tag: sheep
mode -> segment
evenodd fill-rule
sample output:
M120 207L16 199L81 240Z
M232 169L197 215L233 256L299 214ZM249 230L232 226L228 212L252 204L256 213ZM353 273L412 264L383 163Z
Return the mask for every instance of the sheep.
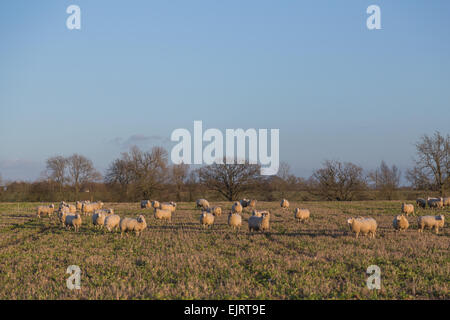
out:
M218 206L213 206L215 207L208 208L206 211L209 213L211 213L215 215L216 216L221 216L222 212L222 208Z
M157 208L155 208L154 211L154 216L156 219L163 220L168 220L170 223L171 221L172 215L172 211L170 210L165 210Z
M443 198L432 198L428 197L427 201L430 208L442 208L443 206Z
M214 214L210 213L209 213L206 211L202 211L202 213L200 216L200 224L205 228L213 225L215 217Z
M252 209L255 209L256 207L257 200L253 199L248 203L248 207Z
M289 201L285 199L282 199L280 203L280 205L282 209L286 209L289 208Z
M399 215L395 217L393 221L393 226L395 230L400 231L408 229L409 225L409 223L407 219L404 215Z
M95 227L100 227L98 228L102 229L105 223L106 218L110 215L112 215L107 211L109 210L96 210L92 216L92 222Z
M252 212L252 216L262 217L261 216L268 213L270 211L263 211L253 210Z
M91 202L88 200L84 201L76 201L76 209L81 211L82 209L82 205L85 203L89 204Z
M176 208L176 204L172 202L168 203L167 202L165 203L160 203L159 209L164 210L171 210L169 211L174 212Z
M234 230L236 230L237 228L239 231L242 225L242 218L240 214L230 212L228 216L228 225Z
M294 217L297 221L298 222L303 222L307 221L310 217L310 211L307 209L305 209L295 208L294 213Z
M65 216L65 226L68 227L73 226L75 230L75 232L78 232L79 228L81 227L82 221L81 217L79 213L74 214L76 215L70 215L70 214Z
M59 206L59 210L60 210L65 207L66 208L68 208L69 212L72 213L76 213L77 209L78 208L74 205L68 204L63 201L62 201Z
M245 208L249 205L250 201L250 200L245 198L239 201L243 208Z
M65 222L66 216L70 215L74 215L70 213L69 208L65 207L63 207L59 210L58 211L58 217L63 227L65 226Z
M418 207L425 208L426 208L427 201L426 200L422 198L418 198L417 200L416 198L416 203Z
M443 228L444 226L445 219L444 215L440 215L438 216L424 216L418 217L418 231L422 233L424 229L429 228L427 229L432 229L434 228L437 235L439 232L439 228Z
M155 209L160 208L160 202L155 200L151 201L151 207L153 207Z
M120 221L120 216L115 214L114 214L106 217L104 223L105 228L110 232L114 230L114 229L118 229Z
M136 236L140 236L141 232L147 228L147 225L145 219L143 215L138 215L140 216L136 219L132 218L124 218L120 221L119 226L119 227L121 231L121 236L122 238L124 233L130 231L134 231L136 234Z
M205 199L198 199L196 202L196 206L197 208L201 208L205 210L209 208L209 202Z
M256 216L251 216L248 220L249 232L256 231L265 231L270 229L270 212L266 212L259 217L255 215Z
M142 200L140 204L142 210L143 209L151 207L151 203L150 200Z
M450 206L450 197L446 197L444 198L443 199L443 206Z
M232 213L242 213L243 209L243 208L240 202L236 201L232 206Z
M410 214L414 215L414 206L412 204L402 203L401 210L401 212L406 214L408 216Z
M54 204L52 204L48 206L38 206L36 209L36 213L38 218L41 218L41 214L48 215L50 218L54 212L55 207Z
M177 203L176 203L172 201L168 203L171 204L173 208L172 207L172 212L175 212L177 205Z
M372 238L375 238L376 231L377 227L377 225L376 221L372 218L364 218L360 217L358 218L351 218L347 220L350 230L356 234L356 238L358 238L360 232L361 233L365 235L368 234L372 236Z

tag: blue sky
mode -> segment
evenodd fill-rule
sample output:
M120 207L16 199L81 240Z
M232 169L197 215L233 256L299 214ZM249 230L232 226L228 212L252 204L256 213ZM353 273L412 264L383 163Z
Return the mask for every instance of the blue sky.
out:
M36 179L44 168L45 159L54 155L69 155L76 152L91 158L98 169L104 171L110 162L134 143L145 149L160 144L169 150L174 144L169 141L171 132L177 128L193 129L193 120L202 120L204 128L280 128L280 160L289 163L294 174L308 177L326 158L354 162L371 170L383 160L404 170L412 164L414 144L422 134L449 133L450 101L450 1L311 1L285 0L277 1L253 0L151 1L59 0L37 1L0 1L0 174L7 179ZM366 8L372 4L380 5L382 30L366 29ZM81 7L81 30L68 30L66 9L71 3Z

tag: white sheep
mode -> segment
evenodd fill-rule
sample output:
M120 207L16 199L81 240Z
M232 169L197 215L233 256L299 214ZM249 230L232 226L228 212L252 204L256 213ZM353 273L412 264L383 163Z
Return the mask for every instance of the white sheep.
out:
M168 203L166 202L164 203L160 203L159 209L164 210L170 210L171 212L175 212L176 206L177 205L172 202Z
M155 208L154 211L154 216L156 219L163 220L167 220L170 222L171 222L172 216L172 211L170 210L165 210L157 208Z
M202 211L201 215L200 216L200 223L204 228L212 226L214 222L215 217L214 216L212 213L208 213L207 211Z
M443 198L432 198L428 197L427 201L430 208L442 208L443 206Z
M395 230L400 230L400 231L408 229L409 225L409 223L407 219L404 215L399 215L395 217L393 221L393 226Z
M418 217L418 231L422 233L424 229L432 229L434 228L437 235L439 232L439 228L443 228L444 226L445 219L444 215L440 215L438 216L424 216Z
M160 207L160 202L156 200L152 200L154 201L151 201L151 207L155 209L159 209Z
M74 214L76 215L69 214L65 216L65 226L68 227L73 226L75 230L75 232L78 232L80 227L81 227L82 221L81 217L79 213Z
M249 217L248 222L249 230L250 232L255 231L268 231L270 228L270 212L265 212L262 216L258 217L260 216L253 215Z
M92 216L92 222L95 227L100 227L98 228L102 229L105 223L105 220L109 214L106 210L96 210Z
M238 229L239 231L242 224L242 218L240 214L230 212L228 216L228 225L234 230Z
M151 203L150 200L141 200L141 204L140 202L141 209L147 208L151 207Z
M295 208L294 213L294 218L295 218L297 222L303 222L307 221L310 217L310 211L307 209L305 209Z
M233 203L232 208L232 213L242 213L243 209L242 205L241 204L241 203L236 201L236 202Z
M50 218L54 212L55 207L54 204L52 204L48 206L38 206L36 210L37 217L40 218L41 218L41 215L48 215Z
M222 208L218 206L213 206L215 207L211 207L206 210L209 213L211 213L215 215L216 216L221 216L222 212Z
M347 222L350 228L350 230L356 234L356 238L358 238L360 232L361 233L365 235L369 234L373 238L375 238L376 231L377 227L377 225L376 221L372 218L364 218L361 217L357 218L351 218L347 220Z
M104 223L105 228L110 232L114 230L114 229L118 229L120 221L120 216L115 214L114 214L106 217Z
M284 209L288 209L289 207L289 201L286 199L282 199L280 203L281 208Z
M136 236L140 236L141 232L147 228L147 225L145 219L143 215L139 215L138 219L132 218L123 218L120 222L119 227L121 231L121 238L125 232L130 232L134 231L136 234Z
M412 204L402 203L401 210L401 212L407 215L408 216L410 214L414 215L414 206Z
M196 207L198 208L202 208L204 210L208 209L210 205L209 206L209 202L205 199L198 199L196 202Z

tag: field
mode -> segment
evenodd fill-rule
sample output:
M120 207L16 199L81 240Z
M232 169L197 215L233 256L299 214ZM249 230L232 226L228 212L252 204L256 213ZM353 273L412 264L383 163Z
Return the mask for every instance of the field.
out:
M194 209L194 203L180 203L171 223L156 221L150 209L140 209L138 203L106 203L105 207L111 207L122 217L127 216L134 217L141 213L146 216L148 227L139 239L133 234L121 239L119 233L112 234L94 229L90 217L84 219L80 233L63 229L55 218L36 219L34 212L38 203L0 203L0 299L407 299L449 299L448 286L450 282L450 238L446 227L437 235L427 229L422 235L417 232L416 217L409 217L410 229L402 233L393 232L392 223L393 215L400 214L401 201L369 201L365 202L293 202L290 207L308 207L313 218L305 224L294 222L292 211L282 212L278 202L258 202L257 208L271 209L271 232L249 234L247 228L248 214L244 214L243 228L235 233L227 226L227 213L217 218L212 230L203 230L199 223L199 210ZM365 237L355 238L348 230L346 219L352 216L372 216L379 224L376 240ZM381 290L368 290L366 284L366 268L375 264L381 268ZM82 270L80 290L68 290L66 284L68 265L78 265ZM420 215L433 214L429 208L415 213ZM229 202L217 203L227 210L232 206ZM450 209L438 210L445 214L448 224Z

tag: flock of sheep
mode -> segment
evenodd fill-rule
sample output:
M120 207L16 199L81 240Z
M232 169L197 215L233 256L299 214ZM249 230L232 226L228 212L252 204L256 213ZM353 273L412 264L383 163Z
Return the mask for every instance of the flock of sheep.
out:
M73 227L77 232L82 224L81 215L87 216L91 215L93 225L97 228L105 228L110 232L119 229L122 235L128 232L135 232L138 237L147 226L144 216L140 215L136 218L121 218L111 209L103 209L103 202L77 201L74 206L63 201L58 208L57 215L63 227ZM244 208L251 210L251 215L248 219L248 226L249 232L256 231L268 231L270 227L270 211L266 210L262 211L256 210L256 200L243 199L233 203L228 216L228 225L234 230L239 230L242 226L242 215ZM177 206L176 202L165 202L141 200L141 208L154 208L154 218L161 220L166 220L170 222ZM361 234L375 237L377 226L376 220L372 218L359 217L347 219L347 223L351 231L356 234L356 238ZM216 216L222 215L222 208L218 206L211 206L206 199L198 199L195 206L201 209L200 224L205 228L212 226ZM419 232L423 232L424 228L434 229L437 234L440 228L444 228L444 215L430 216L420 216L417 220ZM415 209L413 204L402 203L401 209L402 215L395 216L393 222L394 229L398 231L406 230L410 225L406 216L414 214ZM450 197L446 198L440 198L416 199L417 207L424 208L429 207L435 209L450 206ZM303 208L295 208L293 212L296 222L306 222L310 217L310 210ZM56 207L52 204L48 206L37 206L37 217L44 215L51 217ZM279 206L284 210L289 210L289 200L282 199Z

